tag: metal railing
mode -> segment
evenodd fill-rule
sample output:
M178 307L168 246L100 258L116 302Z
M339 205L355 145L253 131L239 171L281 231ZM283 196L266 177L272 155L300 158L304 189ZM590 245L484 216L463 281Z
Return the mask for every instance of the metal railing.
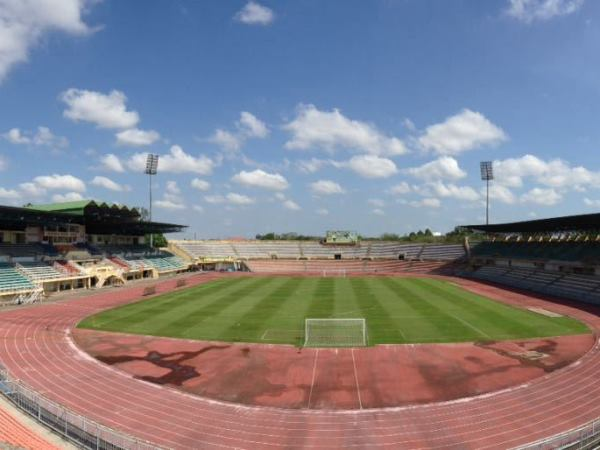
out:
M99 450L160 450L160 448L148 442L133 437L121 432L111 429L72 411L46 398L34 391L19 380L13 378L5 368L0 365L0 393L7 397L13 404L42 424L77 446L81 448Z
M517 450L548 450L552 449L571 450L590 450L600 448L600 419L596 419L582 426L551 437L539 440L535 442L518 447Z

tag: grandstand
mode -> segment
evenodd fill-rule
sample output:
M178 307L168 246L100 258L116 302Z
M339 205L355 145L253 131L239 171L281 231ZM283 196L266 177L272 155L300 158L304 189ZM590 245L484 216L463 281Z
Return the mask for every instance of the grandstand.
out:
M464 259L466 255L464 246L459 244L446 245L436 244L406 244L395 241L365 241L352 245L324 244L318 241L263 241L257 240L239 241L207 241L171 241L169 247L171 251L199 264L207 266L220 262L244 261L246 266L258 267L253 261L270 259L277 260L277 264L281 265L283 260L293 260L304 261L321 260L354 261L358 260L373 261L381 260L412 261L441 261L450 262ZM309 267L309 263L292 265L294 267Z
M538 220L489 225L471 225L463 227L484 236L484 240L468 247L470 255L469 263L470 269L461 273L470 277L502 284L517 288L594 304L600 304L600 237L598 233L600 229L600 214L587 214Z
M28 205L23 208L0 206L0 303L20 302L39 297L40 291L46 295L59 291L122 284L128 280L151 277L180 272L189 269L189 264L173 254L151 248L144 243L144 236L153 233L166 233L183 230L183 225L142 221L138 209L86 200L71 202L37 205Z

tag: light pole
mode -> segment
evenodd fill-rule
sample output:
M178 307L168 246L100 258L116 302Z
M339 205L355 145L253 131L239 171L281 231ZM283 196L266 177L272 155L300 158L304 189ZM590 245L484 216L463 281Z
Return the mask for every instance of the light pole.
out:
M489 182L494 179L493 170L493 165L492 161L485 161L480 163L481 175L482 180L486 181L486 225L490 224L489 223Z
M146 165L145 174L149 176L149 221L152 222L152 176L157 174L157 171L159 155L149 154L148 153ZM153 235L154 234L150 233L150 246L153 247Z

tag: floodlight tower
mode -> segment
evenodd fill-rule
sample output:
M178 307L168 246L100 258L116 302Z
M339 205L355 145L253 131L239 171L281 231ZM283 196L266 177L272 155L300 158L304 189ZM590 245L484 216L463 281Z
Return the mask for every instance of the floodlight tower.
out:
M149 176L149 221L152 221L152 176L157 174L157 171L159 155L149 154L148 153L146 165L145 174ZM154 234L150 233L150 246L153 247L153 235Z
M494 179L493 169L493 165L492 161L485 161L480 163L481 175L482 180L486 181L486 225L490 224L489 223L489 182Z

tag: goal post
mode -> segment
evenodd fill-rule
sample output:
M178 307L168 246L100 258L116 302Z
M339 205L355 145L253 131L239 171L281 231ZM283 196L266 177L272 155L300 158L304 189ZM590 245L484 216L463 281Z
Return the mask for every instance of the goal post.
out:
M362 318L305 318L305 347L352 347L367 346L366 320Z

